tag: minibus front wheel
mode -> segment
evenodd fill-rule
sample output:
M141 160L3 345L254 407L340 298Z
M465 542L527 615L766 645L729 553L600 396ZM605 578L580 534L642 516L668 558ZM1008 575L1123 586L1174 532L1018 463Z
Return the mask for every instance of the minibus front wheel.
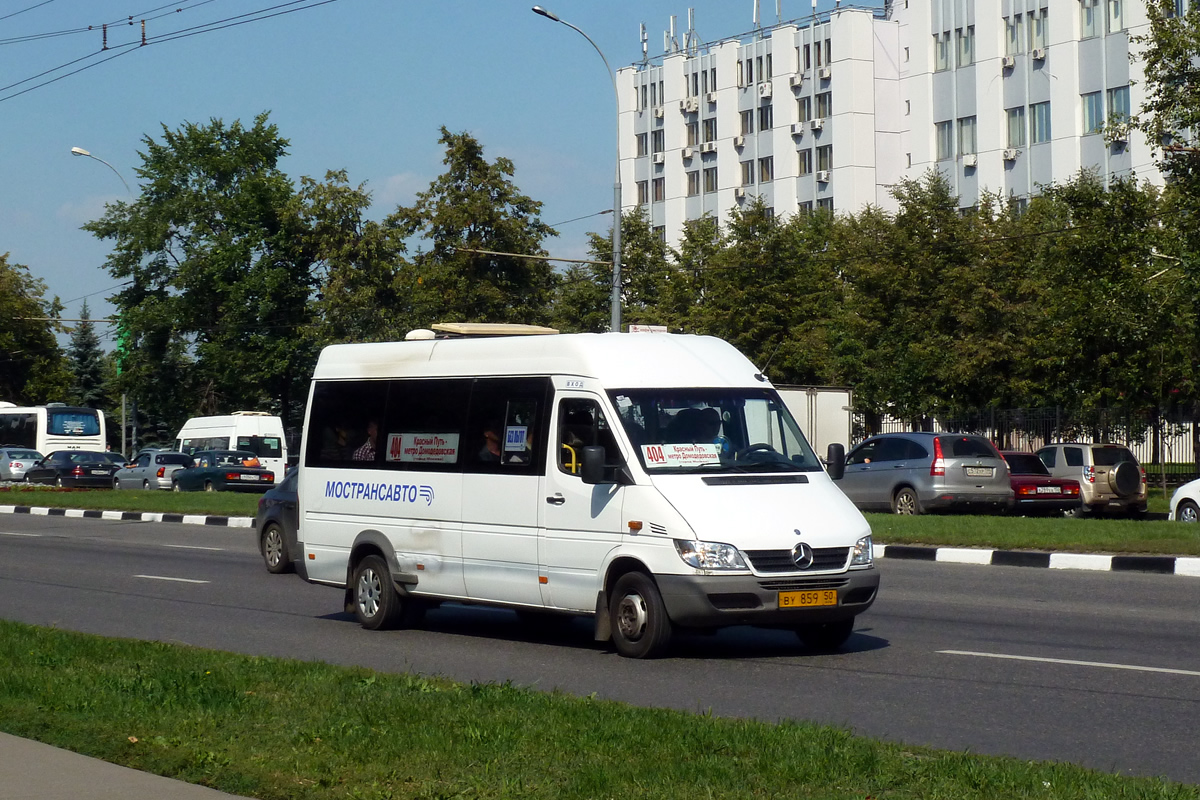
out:
M393 585L387 565L383 558L377 555L369 555L362 559L355 569L352 582L352 604L356 618L365 629L380 630L395 627L402 618L404 601Z
M654 658L664 654L669 645L672 633L672 626L660 593L652 579L642 572L629 572L618 579L611 594L609 607L612 641L619 654L631 658Z

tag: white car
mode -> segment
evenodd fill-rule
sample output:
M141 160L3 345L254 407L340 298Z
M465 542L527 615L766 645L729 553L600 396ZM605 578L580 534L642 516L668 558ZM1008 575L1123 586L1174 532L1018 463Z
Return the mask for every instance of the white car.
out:
M1168 519L1189 523L1195 523L1200 521L1200 479L1196 479L1182 485L1176 489L1171 498Z

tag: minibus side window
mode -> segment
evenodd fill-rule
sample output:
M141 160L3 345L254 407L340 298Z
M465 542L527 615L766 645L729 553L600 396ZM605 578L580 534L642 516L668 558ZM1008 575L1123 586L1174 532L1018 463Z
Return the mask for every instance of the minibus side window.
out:
M550 384L547 378L520 378L516 379L476 379L472 390L470 410L463 447L465 472L511 474L543 474L545 447L545 406Z
M415 379L392 381L389 389L387 410L380 434L380 446L384 452L384 464L388 469L425 471L457 471L461 467L466 441L463 434L471 391L472 380L468 379Z
M582 447L598 445L605 448L605 467L623 466L624 462L621 452L603 411L596 401L584 398L565 398L559 403L557 441L556 447L558 467L561 472L577 475L582 467Z
M374 467L382 460L383 452L379 433L387 398L388 383L383 381L332 381L315 384L309 421L309 435L305 463L309 466L367 468Z

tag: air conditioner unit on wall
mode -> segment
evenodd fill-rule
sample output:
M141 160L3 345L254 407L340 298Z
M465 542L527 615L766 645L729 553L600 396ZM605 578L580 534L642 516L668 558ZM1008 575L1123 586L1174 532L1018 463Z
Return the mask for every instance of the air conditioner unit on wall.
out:
M664 109L661 107L656 107L654 110L654 116L657 118L663 118L664 114Z
M661 152L657 153L653 153L652 160L654 164L663 164L665 161L665 154Z
M1003 159L1006 161L1014 161L1017 159L1019 152L1016 148L1006 148L1003 152Z
M699 105L697 97L688 97L680 101L680 110L684 113L693 113L698 111Z
M963 154L963 163L965 167L977 167L977 154Z
M740 199L744 199L746 195L746 189L742 187L738 187L734 189L735 198Z
M733 143L736 148L740 148L744 147L745 143L745 137L742 135L736 135L733 139Z
M715 104L717 101L717 93L715 91L706 93L706 102L710 104Z
M817 69L817 75L820 80L831 80L831 67L827 66L824 66Z
M1044 60L1046 57L1046 52L1045 48L1035 48L1031 50L1031 58L1034 60Z
M761 98L770 98L772 95L772 83L768 81L758 84L758 96Z
M802 87L804 79L803 74L794 74L789 77L789 86L794 89Z
M820 131L823 127L823 118L816 118L809 121L810 128L814 131Z
M1011 55L1003 55L1001 58L1001 63L1002 69L1012 69L1015 65L1015 56Z
M694 155L694 151L692 147L684 147L682 150L682 158L685 160L691 159Z
M828 183L830 180L830 170L819 170L815 173L816 175L816 181L823 183Z
M792 123L790 127L790 132L792 136L803 136L805 129L805 122Z
M715 153L717 148L715 142L706 142L701 145L701 153Z

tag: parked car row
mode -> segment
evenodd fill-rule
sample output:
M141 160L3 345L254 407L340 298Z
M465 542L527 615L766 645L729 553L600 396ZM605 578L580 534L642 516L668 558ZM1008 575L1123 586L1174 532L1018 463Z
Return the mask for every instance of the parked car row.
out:
M131 461L109 452L74 450L56 451L43 456L35 451L16 448L0 448L4 469L0 474L0 479L16 480L74 488L97 488L190 491L241 491L264 492L274 486L274 471L262 467L256 454L250 451L228 450L204 451L193 454L149 448L138 452Z
M1113 511L1135 516L1145 515L1147 500L1145 472L1127 447L1106 444L1052 443L1035 453L1001 452L986 438L971 434L910 432L879 434L864 441L847 454L844 473L838 483L848 498L863 510L888 511L897 514L916 514L941 510L972 510L997 513L1066 513L1075 515ZM1196 498L1195 513L1200 517L1200 497Z

